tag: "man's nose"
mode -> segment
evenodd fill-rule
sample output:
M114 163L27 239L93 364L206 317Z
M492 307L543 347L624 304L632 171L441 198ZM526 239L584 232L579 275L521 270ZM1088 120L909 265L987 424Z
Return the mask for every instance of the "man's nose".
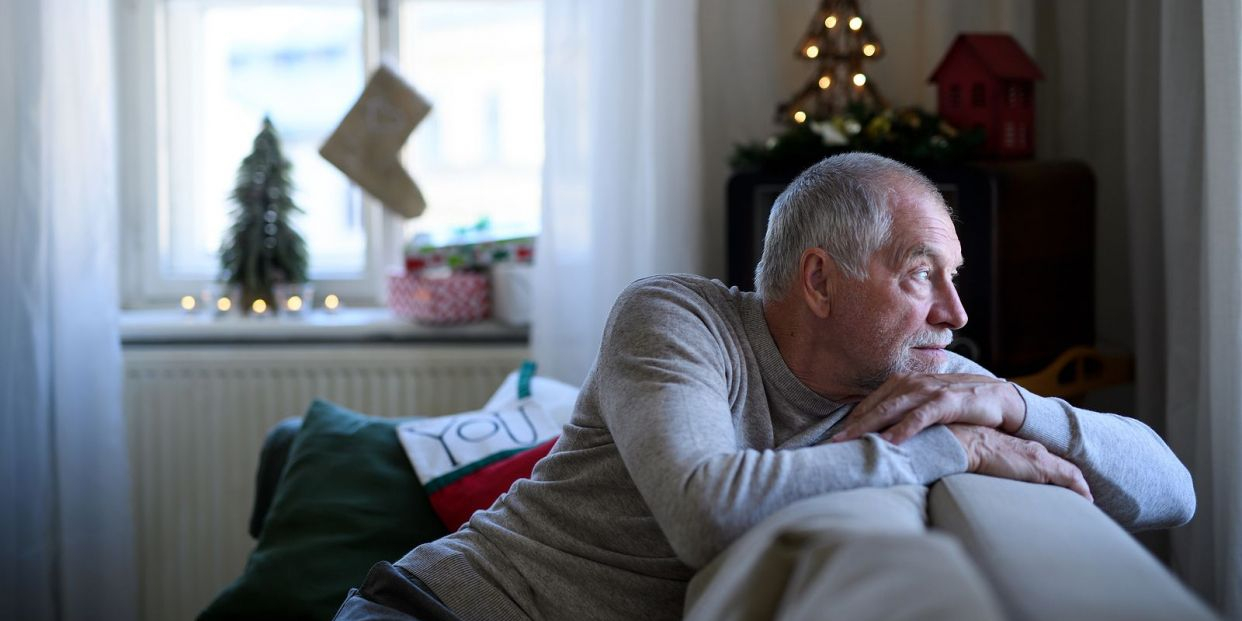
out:
M968 316L961 301L956 288L950 280L942 282L937 292L936 301L933 305L928 321L934 325L942 325L954 330L958 330L965 326L968 320Z

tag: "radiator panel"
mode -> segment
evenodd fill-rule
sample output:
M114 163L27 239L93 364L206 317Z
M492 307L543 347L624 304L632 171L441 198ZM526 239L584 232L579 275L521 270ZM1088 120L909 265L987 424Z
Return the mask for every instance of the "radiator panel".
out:
M125 403L131 460L143 620L193 619L220 590L240 574L253 544L247 533L258 455L266 430L284 418L302 415L312 398L321 397L366 414L389 417L418 415L433 416L477 409L529 353L525 345L484 345L462 346L420 344L416 346L333 346L197 347L135 346L125 347Z

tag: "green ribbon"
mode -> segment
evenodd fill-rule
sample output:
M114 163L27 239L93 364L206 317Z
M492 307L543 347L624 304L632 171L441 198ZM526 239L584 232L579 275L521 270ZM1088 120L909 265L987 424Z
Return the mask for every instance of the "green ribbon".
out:
M535 362L531 360L524 360L519 370L518 387L518 399L524 399L531 396L531 388L530 386L531 380L535 373L537 366Z

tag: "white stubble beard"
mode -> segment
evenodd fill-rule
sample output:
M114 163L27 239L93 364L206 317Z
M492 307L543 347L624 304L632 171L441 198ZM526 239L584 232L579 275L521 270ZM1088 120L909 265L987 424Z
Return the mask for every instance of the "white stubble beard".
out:
M942 356L940 362L925 362L914 357L912 350L918 347L947 346L953 337L951 330L927 330L916 333L905 340L899 348L894 359L890 360L884 368L861 373L855 384L869 392L878 388L892 376L898 374L943 373L949 360Z

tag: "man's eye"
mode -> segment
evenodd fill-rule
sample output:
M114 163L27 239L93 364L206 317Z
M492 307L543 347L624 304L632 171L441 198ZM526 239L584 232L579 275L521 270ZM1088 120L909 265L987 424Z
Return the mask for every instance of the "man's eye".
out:
M931 274L931 270L927 269L922 269L914 272L914 277L919 280L930 280Z

